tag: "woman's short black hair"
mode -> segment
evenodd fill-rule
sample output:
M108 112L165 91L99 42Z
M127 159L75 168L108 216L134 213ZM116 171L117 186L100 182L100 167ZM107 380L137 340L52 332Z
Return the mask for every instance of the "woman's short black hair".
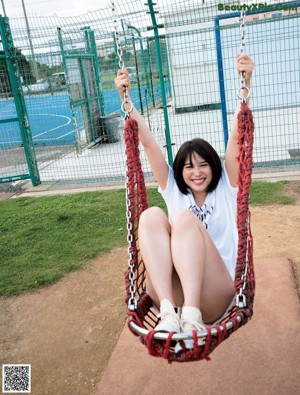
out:
M215 150L206 140L199 138L194 138L193 140L187 141L181 145L175 158L173 165L174 177L180 191L185 195L189 193L188 187L183 178L183 169L188 157L191 162L193 152L195 152L200 156L210 165L212 172L212 180L207 189L206 192L210 192L214 190L217 186L221 176L222 170L221 161L219 156Z

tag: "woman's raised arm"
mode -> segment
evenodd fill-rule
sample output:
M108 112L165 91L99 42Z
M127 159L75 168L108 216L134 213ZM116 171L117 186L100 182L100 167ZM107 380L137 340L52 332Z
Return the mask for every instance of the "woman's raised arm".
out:
M136 120L138 124L139 132L139 139L143 146L148 160L153 173L155 178L162 190L166 188L168 177L169 167L160 148L149 129L146 123L143 118L134 106L133 106L130 117ZM130 80L129 75L126 69L118 70L118 74L115 80L115 84L119 92L121 101L124 102L124 92L123 87L127 88L128 101L131 102L130 95ZM131 103L124 103L124 109L129 110Z
M240 110L241 103L240 101L235 112L232 124L226 152L225 157L225 163L226 169L230 182L233 187L237 187L238 177L238 166L239 166L237 158L238 156L238 130L237 117ZM237 56L237 68L239 76L244 70L245 74L245 84L248 89L250 89L251 78L254 66L253 62L250 57L244 54ZM244 89L241 93L242 97L247 97L248 90ZM249 103L249 100L246 101Z

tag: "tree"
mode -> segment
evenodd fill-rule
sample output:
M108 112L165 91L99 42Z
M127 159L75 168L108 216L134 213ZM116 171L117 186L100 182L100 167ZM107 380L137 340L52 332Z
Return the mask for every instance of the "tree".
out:
M24 83L29 84L35 83L36 80L31 71L30 64L26 57L22 54L20 49L16 48L15 52L17 59L19 70ZM12 96L12 90L8 72L7 63L7 59L2 57L6 55L4 51L0 51L0 57L1 55L0 64L0 89L1 93L6 94L4 95Z
M106 59L101 58L102 65L104 69L111 69L113 65L114 66L116 67L119 61L117 54L114 51L108 54ZM125 49L123 49L122 53L122 57L124 61L125 65L129 65L132 63L133 66L134 64L134 56L132 52Z
M33 84L36 82L36 79L31 70L32 69L30 63L26 58L21 52L21 50L17 48L16 50L16 54L19 68L20 72L21 77L22 75L23 81L26 85Z
M4 51L0 51L0 94L11 94L11 87L10 82L8 77L8 73L5 59L2 58L3 54L4 56Z

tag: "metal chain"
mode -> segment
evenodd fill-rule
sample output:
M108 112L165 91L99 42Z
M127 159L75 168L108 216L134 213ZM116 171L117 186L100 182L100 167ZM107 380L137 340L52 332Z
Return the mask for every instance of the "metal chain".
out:
M118 27L118 22L116 12L115 4L113 0L111 0L111 4L113 16L114 24L115 37L117 48L117 53L119 60L119 68L123 70L125 66L123 58L123 53L120 41L120 33ZM123 111L125 115L125 119L129 118L131 112L133 108L133 104L129 101L127 89L124 85L123 89L124 97L123 103L122 101L121 107L122 113ZM131 104L128 110L125 109L125 104L127 103Z
M247 281L248 261L248 254L249 240L249 236L248 234L247 242L245 258L246 260L245 269L241 277L242 285L239 290L239 292L236 297L236 306L240 308L243 308L247 306L246 296L245 296L244 292L246 288ZM249 233L249 220L247 223L247 229Z
M245 35L246 31L245 24L245 12L242 8L239 20L240 24L240 54L243 55L245 51ZM240 79L241 84L240 88L238 92L238 96L242 101L245 104L250 95L250 89L246 86L245 79L245 74L244 70L241 74ZM246 97L244 97L240 94L246 89L247 93Z
M126 207L127 229L128 255L129 253L128 266L129 270L128 277L130 284L129 288L130 296L128 300L128 308L131 312L137 309L137 300L135 296L136 295L135 274L133 259L134 260L133 254L134 256L133 247L133 237L132 233L133 229L133 225L131 221L131 212L129 208L131 206L131 202L129 197L130 191L128 187L129 183L128 176L126 176Z
M137 309L136 289L135 280L134 260L133 243L133 237L132 233L133 229L133 225L131 220L131 216L130 205L131 207L129 184L128 171L127 162L126 164L126 179L125 183L126 197L126 208L127 230L128 254L129 255L128 262L128 266L129 270L128 277L130 284L129 288L130 296L128 300L128 308L131 312ZM114 23L115 36L117 47L117 52L119 59L119 65L120 69L124 69L125 67L123 59L123 55L122 48L120 42L120 34L118 28L118 24L114 1L111 0L112 11L113 15ZM125 114L125 119L129 118L130 113L133 107L132 103L128 99L127 87L123 87L124 99L121 105L121 109ZM131 105L128 111L125 110L125 103L130 103Z

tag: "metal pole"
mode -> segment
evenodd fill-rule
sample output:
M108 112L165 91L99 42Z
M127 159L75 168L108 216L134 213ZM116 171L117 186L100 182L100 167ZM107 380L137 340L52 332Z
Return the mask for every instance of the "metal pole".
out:
M131 29L137 32L140 45L140 49L142 58L143 65L147 88L148 92L150 90L150 86L149 81L147 70L147 66L144 52L142 38L140 31L136 27L132 25L128 25L128 29ZM138 83L139 86L140 84L140 82L139 73L137 73ZM134 36L132 33L133 43L134 41Z
M152 66L152 62L150 48L149 40L147 37L147 50L149 61L149 70L151 85L151 91L153 107L155 107L155 102L154 85L153 79Z
M229 136L228 129L227 115L226 100L225 90L224 75L223 65L222 52L221 39L219 19L215 17L214 23L215 37L216 41L217 59L218 68L219 84L221 104L222 120L224 138L224 142L225 150L226 151Z
M140 110L142 115L144 114L142 98L141 93L141 87L140 82L139 69L138 64L136 47L135 43L134 32L132 32L132 41L134 53L135 63L136 74L137 76L138 91L140 106Z
M101 72L100 65L98 57L97 49L94 32L95 31L89 30L88 33L89 42L90 50L93 55L93 61L94 65L96 82L97 90L97 95L100 108L100 113L103 117L105 114L105 103L103 95L103 91L101 85Z
M170 135L170 130L168 114L167 106L167 102L164 81L162 63L162 59L160 47L160 42L158 28L163 26L157 25L155 14L153 0L147 0L148 5L151 18L152 22L152 28L154 32L154 37L158 64L159 78L160 79L161 95L163 111L165 124L165 129L166 143L168 159L169 165L172 166L173 164L172 145Z
M4 0L1 0L3 12L5 17L7 16L6 13L5 7L4 4Z
M21 0L25 19L27 32L29 41L32 58L33 68L33 72L36 79L37 81L39 78L37 64L35 60L34 50L32 41L31 36L30 29L27 16L25 7L24 0Z

